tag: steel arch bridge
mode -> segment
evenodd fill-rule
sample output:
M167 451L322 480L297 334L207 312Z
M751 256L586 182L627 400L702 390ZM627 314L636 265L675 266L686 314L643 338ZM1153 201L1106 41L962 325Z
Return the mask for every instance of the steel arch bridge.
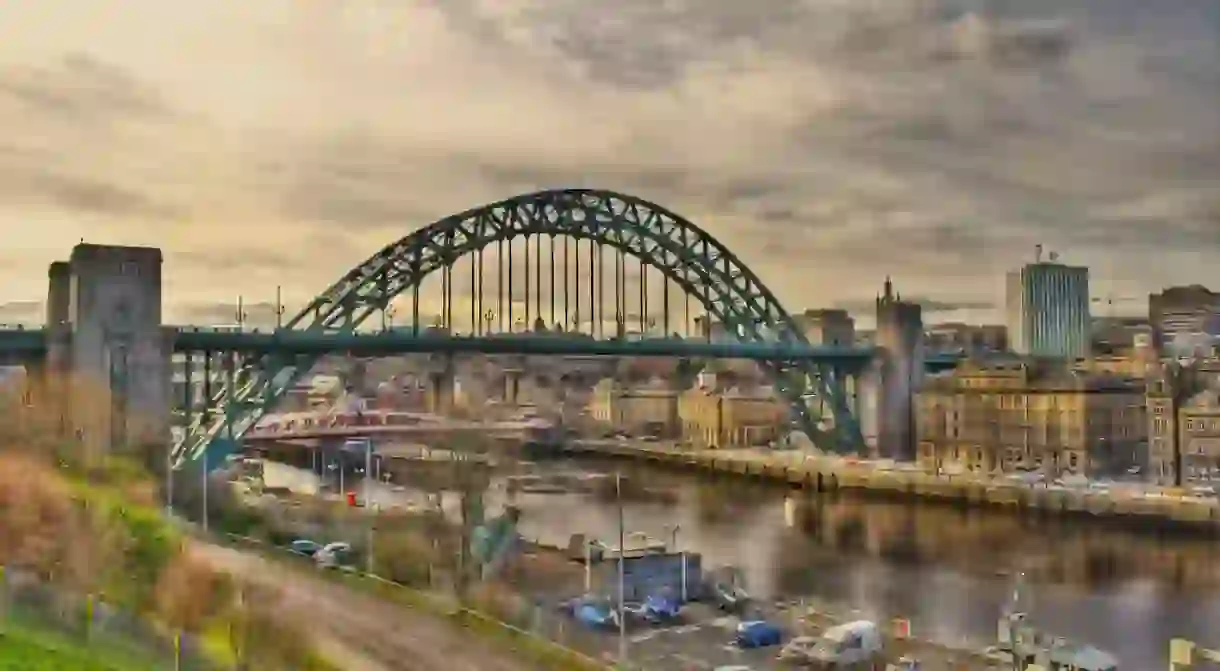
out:
M445 217L390 244L351 270L286 323L285 328L308 332L351 333L405 292L416 291L429 274L452 266L459 258L522 236L564 236L611 247L655 269L701 304L707 316L720 322L741 342L775 341L808 344L803 334L769 289L731 251L699 227L667 209L635 197L604 190L568 189L543 191L510 198ZM202 457L218 438L240 439L316 361L318 357L285 358L249 356L238 363L207 404L208 409L193 419L173 448L177 466ZM863 444L859 423L851 411L842 370L808 361L759 362L779 393L790 402L794 424L820 446L853 449ZM815 415L811 398L833 416L833 430L827 430L822 417Z

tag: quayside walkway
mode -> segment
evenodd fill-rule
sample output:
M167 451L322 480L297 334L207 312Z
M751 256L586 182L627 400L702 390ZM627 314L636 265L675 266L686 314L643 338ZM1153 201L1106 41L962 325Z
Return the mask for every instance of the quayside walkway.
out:
M1172 490L1150 487L1075 488L1032 484L1015 479L977 475L933 475L911 465L852 460L844 457L814 455L798 451L683 449L667 444L612 440L576 440L559 448L568 453L627 458L664 465L771 480L818 491L853 490L897 496L967 503L1050 513L1076 513L1116 519L1159 521L1220 533L1220 500L1186 495Z

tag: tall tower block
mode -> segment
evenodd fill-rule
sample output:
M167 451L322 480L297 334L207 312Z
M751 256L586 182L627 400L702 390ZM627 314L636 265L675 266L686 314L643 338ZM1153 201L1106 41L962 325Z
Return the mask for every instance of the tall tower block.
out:
M913 460L916 455L917 439L915 428L913 397L922 382L924 367L923 327L921 305L903 302L899 294L895 292L892 281L887 277L883 293L876 301L876 343L880 351L880 375L877 406L877 442L876 451L880 457L898 460Z

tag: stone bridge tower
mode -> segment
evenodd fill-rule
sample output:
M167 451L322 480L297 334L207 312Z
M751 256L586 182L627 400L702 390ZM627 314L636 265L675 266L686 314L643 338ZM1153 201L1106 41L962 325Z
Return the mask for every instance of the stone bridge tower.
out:
M168 441L171 410L170 341L162 327L161 282L162 255L159 249L81 244L74 248L68 262L56 262L50 266L47 312L48 350L43 372L49 401L54 399L65 436L78 438L90 454L100 454L120 446L161 445Z
M920 304L903 302L887 276L883 293L876 301L876 343L880 351L878 396L876 410L877 443L875 450L877 456L899 460L912 460L916 457L917 439L915 430L914 395L922 383L924 367L923 326Z

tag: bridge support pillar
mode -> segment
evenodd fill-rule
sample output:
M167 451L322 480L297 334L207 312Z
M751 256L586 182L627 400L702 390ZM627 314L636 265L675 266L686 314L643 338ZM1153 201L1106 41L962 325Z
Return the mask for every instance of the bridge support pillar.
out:
M515 405L519 404L520 394L520 388L523 372L519 370L505 370L503 400L506 404Z
M876 412L877 443L874 450L877 456L899 460L914 460L917 450L913 397L922 382L924 366L923 361L923 329L921 308L918 304L901 301L900 294L895 293L891 282L887 277L883 295L876 300L877 327L876 342L880 350L878 398Z
M82 443L87 456L101 455L116 448L168 444L171 403L170 351L162 326L161 291L161 251L154 248L118 247L81 244L73 249L69 262L52 264L49 274L48 307L49 345L45 377L59 387L64 429Z
M435 414L447 414L453 410L454 402L454 388L455 378L451 370L441 372L434 372L429 374L429 384L427 398L427 411Z

